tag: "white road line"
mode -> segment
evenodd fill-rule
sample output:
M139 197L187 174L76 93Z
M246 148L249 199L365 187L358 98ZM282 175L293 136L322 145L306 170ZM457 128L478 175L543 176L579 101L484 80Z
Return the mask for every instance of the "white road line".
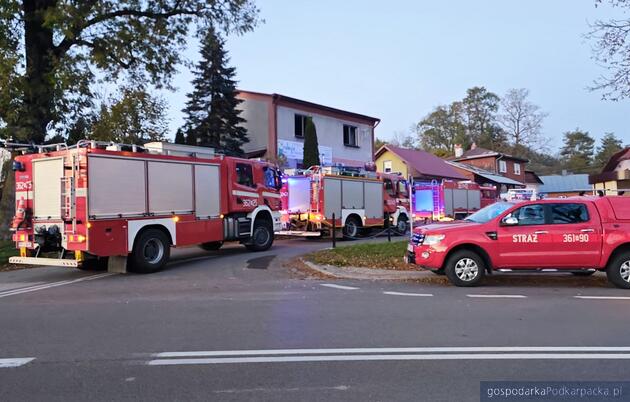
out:
M92 275L76 279L56 282L34 286L29 287L10 290L11 291L0 292L0 298L31 292L37 291L65 285L86 281L103 278L109 276L116 275L113 273L104 273L102 274Z
M495 347L491 346L487 347L407 347L385 348L334 348L312 349L279 349L245 350L203 351L168 352L155 353L152 357L161 358L186 357L240 356L283 355L336 354L397 353L465 353L482 352L480 353L523 352L615 352L619 353L626 352L630 352L630 346L579 346L575 347L571 346L503 346Z
M376 355L338 355L316 356L276 356L254 357L210 358L184 359L161 359L151 360L147 364L152 366L173 365L223 364L248 363L276 363L299 362L320 362L343 361L401 361L424 360L529 360L533 359L548 360L587 359L621 359L630 360L630 353L625 354L611 353L607 354L603 353L590 354L586 353L543 353L511 354L494 353L490 354L408 354L398 355L394 354Z
M9 368L18 367L26 364L34 360L36 358L30 357L28 358L1 358L0 361L0 368Z
M360 288L356 287L346 286L341 285L331 284L320 284L320 286L322 286L332 288L347 290L356 290Z
M472 298L527 298L527 296L523 295L513 295L493 294L468 294L467 297Z
M600 300L630 300L630 297L624 296L575 296L573 297L579 299Z
M433 294L413 293L400 292L390 291L384 291L383 294L389 295L402 296L406 296L425 297L431 297L434 295Z

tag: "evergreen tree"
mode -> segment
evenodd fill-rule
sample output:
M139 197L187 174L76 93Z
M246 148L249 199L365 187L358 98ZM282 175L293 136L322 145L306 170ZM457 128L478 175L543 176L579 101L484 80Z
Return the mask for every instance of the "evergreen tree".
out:
M303 156L303 167L306 168L317 165L321 165L319 155L318 142L316 130L316 127L311 117L309 117L306 122L305 129L304 139Z
M236 97L235 67L228 67L229 58L224 47L225 41L210 27L203 39L201 51L201 59L197 65L193 82L194 89L192 93L188 94L188 100L184 112L187 116L184 128L187 144L212 147L228 155L239 156L243 154L242 145L248 141L246 129L241 124L246 121L240 116L240 110L236 107L243 101Z
M577 129L573 131L564 133L564 145L561 150L560 153L564 168L568 169L573 173L589 173L593 171L593 157L595 140L587 132Z
M614 154L621 150L623 147L621 140L616 137L614 133L607 133L602 137L600 146L597 148L597 152L595 158L595 164L598 169L604 167L608 162L612 156Z
M181 128L177 130L174 141L175 144L184 144L186 143L186 139L183 131Z

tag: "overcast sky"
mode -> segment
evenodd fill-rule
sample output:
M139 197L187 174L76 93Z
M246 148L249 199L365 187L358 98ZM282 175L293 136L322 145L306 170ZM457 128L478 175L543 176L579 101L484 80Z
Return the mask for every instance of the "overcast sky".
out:
M580 127L599 139L605 132L615 132L626 143L630 143L630 101L614 102L601 101L601 94L586 89L603 70L591 59L590 44L583 36L589 29L588 22L613 15L628 18L621 11L594 6L594 0L477 0L408 1L336 0L299 1L257 0L265 22L254 31L239 37L230 37L227 45L232 65L236 66L240 89L282 94L379 118L383 120L376 130L377 137L389 138L396 132L406 132L436 106L462 98L469 87L482 86L502 96L509 88L529 88L531 100L550 115L545 122L544 131L555 150L561 145L562 132ZM178 91L168 94L173 132L182 122L181 110L190 89L191 73L183 70L175 81ZM197 43L191 42L188 56L197 60Z

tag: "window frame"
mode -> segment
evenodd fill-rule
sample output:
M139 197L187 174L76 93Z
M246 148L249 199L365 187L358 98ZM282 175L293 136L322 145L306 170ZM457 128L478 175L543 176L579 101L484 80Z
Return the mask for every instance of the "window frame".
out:
M235 163L236 183L239 185L244 186L250 188L256 188L256 184L254 178L254 172L253 165L249 163L241 162ZM241 176L239 173L239 169L243 168L244 167L248 170L249 170L248 174L251 181L250 184L246 184L241 182Z
M513 163L513 170L515 175L521 175L521 167L520 163ZM518 170L517 168L518 166Z
M387 160L383 161L383 172L386 173L390 173L393 171L393 167L392 160ZM389 164L389 168L386 167L386 164Z
M521 224L519 219L519 224L507 226L508 227L516 227L537 226L544 225L548 224L549 219L548 216L548 209L545 204L541 203L537 203L533 204L529 204L517 207L507 214L501 218L501 221L509 216L516 217L514 214L522 209L534 206L539 206L542 208L543 216L543 223Z
M548 218L549 216L548 223L551 225L576 225L589 223L591 220L591 215L587 205L583 203L577 202L567 202L565 203L550 203L546 204L548 208ZM584 210L586 213L586 220L581 221L577 222L554 222L553 215L553 207L558 205L578 205L584 208Z
M507 161L503 160L499 160L499 173L507 173Z
M304 139L306 127L306 123L309 116L307 115L302 114L298 113L294 113L294 137L297 138ZM298 117L301 121L301 135L297 133L298 125Z
M356 148L360 148L358 141L358 130L359 130L358 126L356 126L348 124L343 124L343 140L344 146L349 147ZM346 130L348 130L347 137L348 141L346 141ZM351 138L354 140L352 144L350 140ZM352 133L352 138L351 136Z

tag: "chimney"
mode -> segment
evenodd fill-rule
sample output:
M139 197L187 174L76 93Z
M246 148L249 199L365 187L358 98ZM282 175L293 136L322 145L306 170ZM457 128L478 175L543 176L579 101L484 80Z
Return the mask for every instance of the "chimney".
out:
M463 155L463 148L461 144L455 144L454 147L454 154L457 159Z
M475 142L473 142L470 149L473 150L477 148L477 146Z

